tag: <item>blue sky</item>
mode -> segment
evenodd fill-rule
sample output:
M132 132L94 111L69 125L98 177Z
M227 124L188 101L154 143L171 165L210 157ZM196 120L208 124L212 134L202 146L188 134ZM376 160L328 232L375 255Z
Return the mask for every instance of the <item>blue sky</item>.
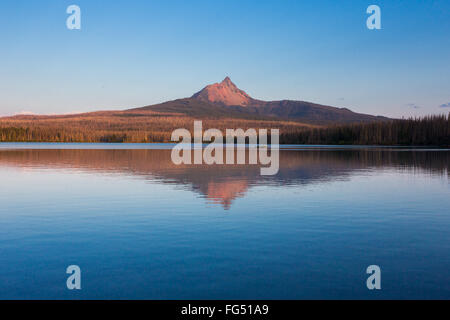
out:
M269 100L289 99L310 101L340 107L347 107L358 112L399 117L450 112L450 1L399 0L395 1L318 0L314 1L252 1L248 0L202 1L70 0L9 0L0 2L0 116L27 111L38 113L63 113L136 107L189 96L210 83L218 82L228 75L241 88L255 98ZM66 9L71 3L81 7L82 30L67 30L66 25ZM366 26L366 8L373 3L381 7L381 30L368 30Z

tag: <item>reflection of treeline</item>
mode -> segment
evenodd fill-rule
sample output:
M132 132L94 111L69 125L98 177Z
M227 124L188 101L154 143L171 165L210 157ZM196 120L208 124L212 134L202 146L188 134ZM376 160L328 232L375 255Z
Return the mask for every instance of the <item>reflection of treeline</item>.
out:
M152 149L121 149L105 150L87 149L83 150L67 149L0 150L0 166L14 166L58 168L73 168L109 172L128 173L134 175L161 177L170 181L188 180L200 184L205 181L221 181L231 177L248 180L250 184L263 180L269 180L273 182L280 180L284 182L295 181L302 183L312 180L332 179L337 176L344 176L354 171L367 170L378 168L423 172L448 176L450 172L450 152L436 149L427 151L418 149L413 150L403 149L378 148L326 150L280 150L280 170L277 176L260 176L260 165L175 165L171 159L171 148L162 150Z
M380 122L365 123L331 126L323 128L313 128L296 132L283 133L280 138L280 142L288 144L318 144L341 145L415 145L446 146L450 146L450 114L446 116L442 115L428 116L427 117L403 120L395 120Z
M300 163L309 167L309 173L315 169L322 172L326 171L330 172L335 171L360 170L384 167L382 168L401 170L421 170L435 174L450 175L450 152L442 149L415 149L379 148L375 147L362 149L358 148L312 151L314 150L292 152L288 151L281 151L280 155L280 173L282 173L284 168L294 167L296 163Z

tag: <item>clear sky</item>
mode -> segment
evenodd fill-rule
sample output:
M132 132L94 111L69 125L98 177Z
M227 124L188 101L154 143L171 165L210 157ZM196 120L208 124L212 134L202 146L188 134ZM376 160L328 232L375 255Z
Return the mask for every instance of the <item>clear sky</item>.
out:
M0 116L27 111L37 113L64 113L137 107L189 96L210 83L219 82L227 75L241 88L255 98L267 100L293 99L349 108L358 112L398 117L450 112L450 0L363 1L351 0L271 1L257 0L200 1L74 0L1 0L0 5ZM66 26L66 9L71 3L81 7L81 30L68 30ZM369 30L366 26L367 6L375 4L381 7L381 30Z

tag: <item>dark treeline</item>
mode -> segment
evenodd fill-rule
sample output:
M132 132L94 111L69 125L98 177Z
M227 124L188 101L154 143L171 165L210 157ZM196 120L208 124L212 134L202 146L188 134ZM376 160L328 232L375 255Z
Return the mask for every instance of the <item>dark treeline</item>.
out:
M85 142L90 143L94 142L115 143L146 143L171 142L172 131L179 128L187 128L193 136L193 124L196 119L184 116L160 116L153 114L143 114L139 117L130 117L126 114L120 113L111 115L78 115L54 117L20 117L0 118L0 142ZM267 121L240 119L202 119L204 130L215 127L223 132L228 128L242 128L246 130L250 128L276 128L283 132L295 132L309 127L311 125L294 122L275 120Z
M245 130L249 128L278 128L280 132L280 144L317 144L340 145L387 145L450 146L450 113L449 115L429 116L421 118L329 126L323 127L284 121L256 121L231 119L211 120L204 120L204 131L208 128L217 128L223 132L228 128L241 128ZM0 142L133 142L140 143L171 142L171 132L177 128L191 128L195 119L184 117L163 117L147 116L136 119L121 117L73 118L51 119L4 119L0 121Z
M280 137L280 143L289 144L317 144L340 145L394 145L441 146L450 146L450 114L448 115L437 115L420 118L401 119L382 122L363 123L316 128L289 133L282 133Z

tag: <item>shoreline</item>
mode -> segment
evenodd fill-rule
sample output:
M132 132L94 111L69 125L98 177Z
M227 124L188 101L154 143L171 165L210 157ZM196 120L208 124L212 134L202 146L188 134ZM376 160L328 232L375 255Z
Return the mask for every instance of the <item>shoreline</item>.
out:
M108 149L112 150L141 149L145 150L158 149L171 149L180 143L136 143L114 142L0 142L0 150L23 149ZM312 150L316 149L323 150L354 150L367 149L374 150L379 149L392 151L397 149L404 150L408 150L427 151L431 150L438 151L450 151L450 146L439 146L391 145L344 145L298 144L279 144L279 150ZM250 145L246 144L245 148L258 147L261 145ZM211 144L205 143L201 147L205 147ZM225 143L223 147L227 147Z

